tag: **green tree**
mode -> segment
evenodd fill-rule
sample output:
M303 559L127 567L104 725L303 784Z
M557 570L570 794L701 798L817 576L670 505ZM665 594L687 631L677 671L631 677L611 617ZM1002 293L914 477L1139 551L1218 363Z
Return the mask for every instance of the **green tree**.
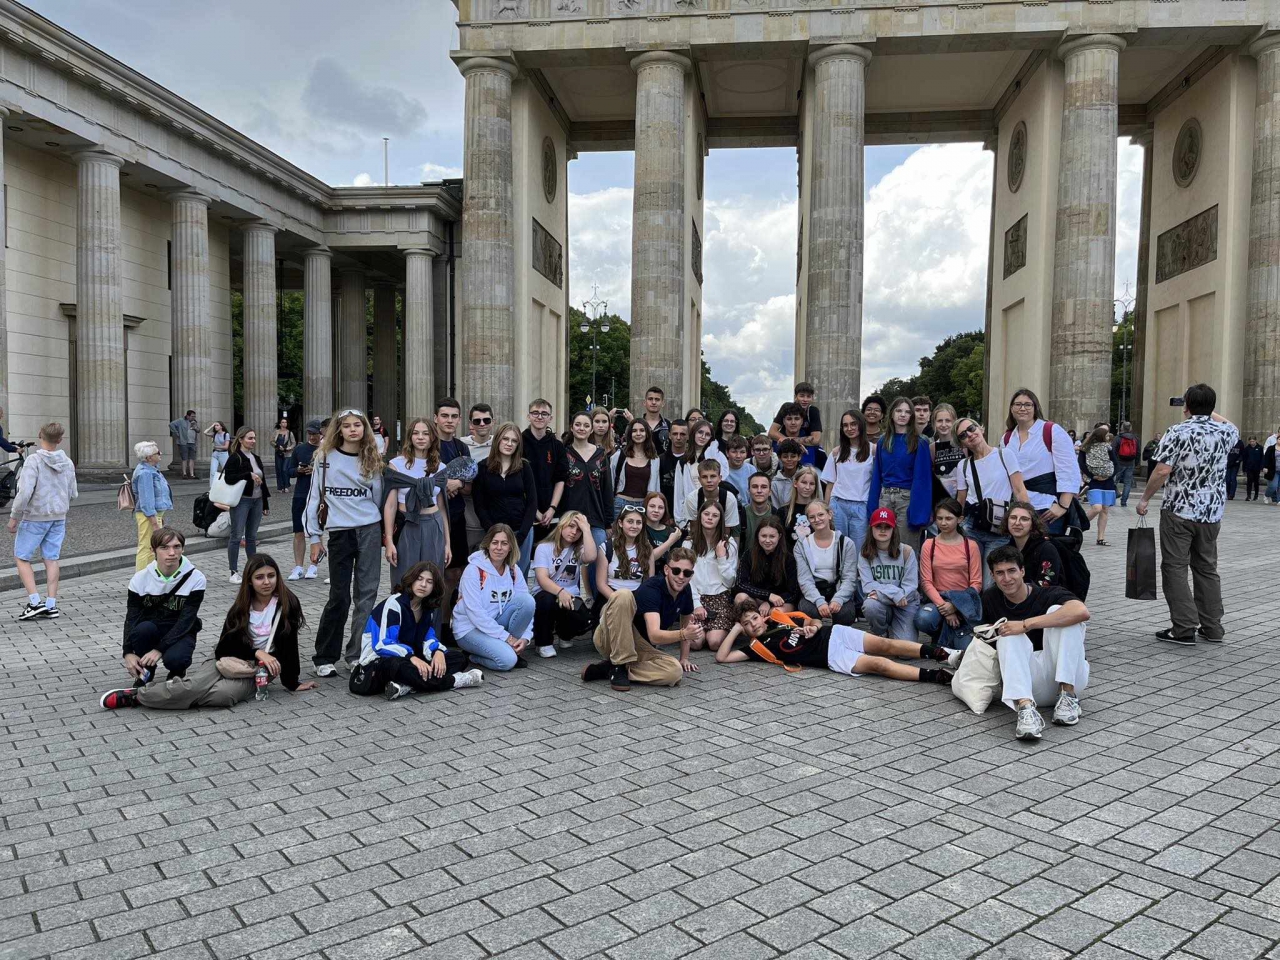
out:
M1117 324L1113 331L1111 378L1110 416L1113 430L1117 430L1121 420L1133 420L1132 401L1133 403L1134 317L1133 311L1128 311L1123 316L1121 323ZM1128 396L1124 397L1127 386Z
M767 432L742 405L733 400L728 387L712 378L709 366L704 356L701 360L701 400L703 413L713 422L717 421L722 414L728 410L733 410L737 415L740 433L747 437Z
M278 405L281 409L294 410L302 401L303 354L303 309L304 297L302 292L285 292L278 305L277 355L278 373ZM233 388L234 418L237 426L243 423L244 411L244 334L243 330L244 308L242 293L233 293L231 309L233 340Z
M931 356L919 358L919 374L910 378L890 378L876 391L890 402L897 396L913 397L926 394L936 403L945 401L951 403L960 415L981 413L984 391L985 337L981 331L953 335L940 342Z

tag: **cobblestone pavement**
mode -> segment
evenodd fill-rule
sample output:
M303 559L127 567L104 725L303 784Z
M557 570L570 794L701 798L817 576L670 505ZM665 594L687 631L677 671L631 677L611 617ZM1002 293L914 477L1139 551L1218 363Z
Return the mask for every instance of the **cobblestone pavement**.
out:
M1280 957L1280 666L1277 661L1275 545L1280 509L1233 503L1221 539L1228 643L1174 648L1153 641L1165 605L1123 600L1124 512L1112 524L1112 548L1085 547L1094 569L1089 648L1093 672L1078 728L1050 728L1036 746L1013 741L1013 716L1000 706L976 718L941 688L808 670L794 676L764 665L719 667L700 654L701 673L673 689L584 687L576 676L589 651L576 649L471 690L404 701L358 700L332 680L321 690L206 713L101 712L97 695L120 680L118 633L127 573L66 583L63 620L3 627L0 877L0 958L30 958L416 958L817 958L1178 960ZM210 587L207 636L214 635L232 588L221 581ZM326 590L318 580L299 589L314 626ZM18 595L0 595L16 614Z

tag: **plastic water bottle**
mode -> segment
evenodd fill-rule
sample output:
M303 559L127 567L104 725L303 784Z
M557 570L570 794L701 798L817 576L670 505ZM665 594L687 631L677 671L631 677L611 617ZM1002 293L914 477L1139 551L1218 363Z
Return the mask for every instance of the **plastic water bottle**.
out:
M259 666L255 674L255 700L260 701L266 700L268 696L268 690L269 674L265 667Z

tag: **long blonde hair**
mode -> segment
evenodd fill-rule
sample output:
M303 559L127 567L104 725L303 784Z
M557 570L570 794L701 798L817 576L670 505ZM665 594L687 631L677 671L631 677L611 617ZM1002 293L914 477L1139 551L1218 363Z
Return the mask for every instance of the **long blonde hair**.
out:
M786 522L788 526L793 522L798 505L802 508L801 513L806 511L808 504L800 505L797 501L797 481L803 476L810 476L814 479L815 487L810 503L820 499L821 484L819 475L816 469L810 465L804 465L798 469L792 480L791 492L786 512Z
M577 519L584 516L581 512L571 510L565 512L543 543L550 543L557 554L569 547L573 548L575 561L580 555L581 550L586 538L576 523ZM563 533L570 525L579 530L580 536L576 544L569 544L564 541Z
M424 424L428 429L430 440L425 459L427 468L426 474L431 477L439 467L440 451L439 437L434 424L427 417L417 417L410 422L405 431L403 444L400 453L405 458L406 467L411 468L417 458L416 449L413 445L412 437L414 430L418 424Z
M361 478L368 481L381 472L384 466L383 459L377 448L371 423L363 412L355 409L345 409L336 414L330 421L316 455L323 458L342 446L341 425L346 418L358 418L364 426L358 456Z

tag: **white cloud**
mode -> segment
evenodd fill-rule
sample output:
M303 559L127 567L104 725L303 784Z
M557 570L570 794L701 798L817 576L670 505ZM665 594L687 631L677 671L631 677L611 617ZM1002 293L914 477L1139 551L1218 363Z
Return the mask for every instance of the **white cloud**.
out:
M584 194L570 193L568 200L570 237L570 303L580 308L583 301L591 297L593 285L598 286L598 296L608 301L608 311L630 321L630 286L632 189L623 187L609 187Z
M373 186L375 183L371 175L365 172L360 172L354 179L352 185L358 187L364 187Z
M448 179L457 179L463 176L462 168L428 162L421 165L421 174L422 180L427 182Z
M1135 300L1137 287L1137 251L1141 217L1141 202L1143 167L1143 149L1128 140L1121 140L1118 145L1115 274L1115 298Z

